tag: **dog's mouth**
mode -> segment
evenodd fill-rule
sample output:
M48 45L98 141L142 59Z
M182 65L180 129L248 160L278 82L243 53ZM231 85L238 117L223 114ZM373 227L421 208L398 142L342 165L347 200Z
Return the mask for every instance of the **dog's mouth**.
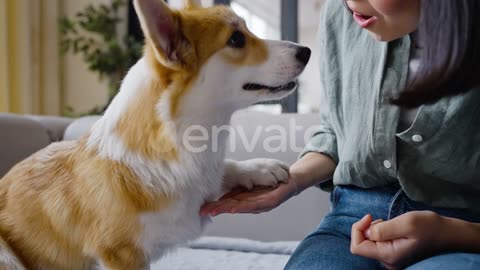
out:
M284 91L288 91L292 90L297 86L297 82L296 81L292 81L283 85L277 86L269 86L261 84L253 83L248 83L243 86L243 89L247 91L267 90L274 93Z

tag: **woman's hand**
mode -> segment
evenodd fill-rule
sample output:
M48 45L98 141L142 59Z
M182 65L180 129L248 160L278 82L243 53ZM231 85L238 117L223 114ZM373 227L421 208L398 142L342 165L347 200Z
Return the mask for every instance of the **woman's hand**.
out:
M320 153L308 153L290 167L288 182L279 184L276 188L255 188L251 190L242 189L238 188L231 191L226 194L216 202L207 203L200 209L200 215L204 216L208 215L215 216L224 213L259 213L269 211L275 208L293 196L298 194L308 188L332 177L336 166L336 164L330 157Z
M287 183L283 183L274 188L268 188L260 187L252 190L248 190L241 188L234 189L215 202L208 203L203 206L200 213L203 216L209 215L214 216L225 213L258 213L270 211L278 206L293 196L297 194L298 188L295 180L291 176Z
M352 226L351 251L353 254L378 260L384 264L389 269L398 269L407 266L420 260L440 253L448 249L449 241L449 234L452 228L448 226L448 219L429 211L419 211L415 212L410 212L388 221L377 220L372 223L372 218L369 214Z

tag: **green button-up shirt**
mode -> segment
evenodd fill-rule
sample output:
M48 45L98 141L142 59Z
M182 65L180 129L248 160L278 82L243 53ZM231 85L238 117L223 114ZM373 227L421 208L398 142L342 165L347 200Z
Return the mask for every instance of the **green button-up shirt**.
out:
M396 183L400 184L406 193L411 199L437 206L457 208L467 208L480 213L480 91L475 90L463 95L451 98L445 98L433 105L422 106L412 126L402 133L397 133L400 112L400 108L390 104L388 100L403 90L407 81L409 66L410 40L408 36L389 43L378 42L356 24L340 0L328 0L324 7L319 28L320 72L321 83L320 90L323 96L320 127L306 147L304 154L310 152L326 153L338 163L333 179L333 185L354 185L365 188L369 188Z

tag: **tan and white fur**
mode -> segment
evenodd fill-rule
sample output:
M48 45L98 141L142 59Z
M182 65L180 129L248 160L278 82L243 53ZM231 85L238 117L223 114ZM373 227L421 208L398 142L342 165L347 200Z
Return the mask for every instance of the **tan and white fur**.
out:
M219 151L213 151L209 143L205 151L193 152L185 146L183 134L195 124L209 130L215 126L227 125L233 112L258 102L283 98L295 88L292 82L302 72L309 58L309 50L292 43L261 40L249 32L243 20L226 7L201 8L198 1L189 1L185 10L171 10L160 0L135 0L135 5L146 39L144 56L130 71L123 81L119 92L105 113L88 134L77 141L55 143L38 152L15 166L0 182L0 269L149 269L150 262L159 258L173 246L197 238L201 233L205 220L198 215L201 205L220 196L223 192L239 184L249 188L256 185L270 186L288 180L288 167L279 161L260 159L238 162L224 159L226 135L219 138ZM303 57L299 58L299 51L303 51Z

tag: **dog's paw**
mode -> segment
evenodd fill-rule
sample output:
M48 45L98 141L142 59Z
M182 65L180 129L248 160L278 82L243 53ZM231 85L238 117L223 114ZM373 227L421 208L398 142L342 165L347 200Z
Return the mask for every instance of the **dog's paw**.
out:
M289 175L289 166L282 162L277 160L271 159L254 159L250 160L244 161L236 163L238 164L235 176L237 184L251 190L255 186L271 186L276 187L280 183L284 183L288 181Z

